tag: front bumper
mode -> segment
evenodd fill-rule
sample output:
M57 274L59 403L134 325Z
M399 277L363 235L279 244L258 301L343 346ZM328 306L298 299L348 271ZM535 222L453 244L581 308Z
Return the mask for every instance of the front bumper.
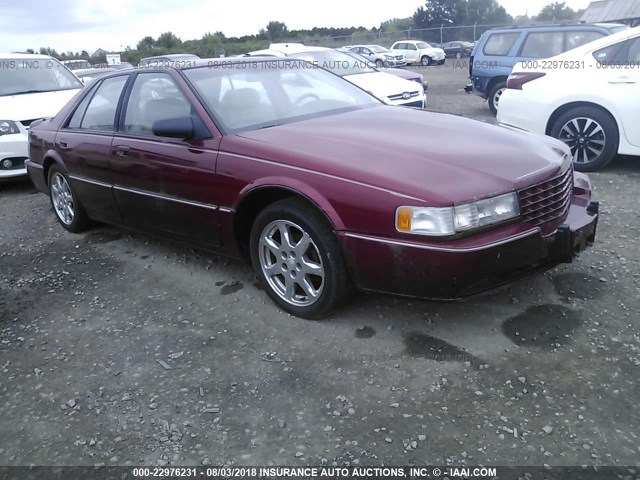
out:
M522 224L505 227L504 231L509 233L501 238L501 232L496 232L491 242L473 245L474 239L463 239L442 245L435 242L425 243L377 237L346 232L340 234L355 282L361 289L417 297L439 299L456 299L480 293L496 288L533 273L546 270L559 264L571 262L577 254L594 243L598 218L598 208L596 203L585 202L583 198L574 198L565 222L551 234L545 236L539 228Z
M27 176L27 171L24 163L28 156L28 135L26 131L22 131L22 127L20 125L21 132L19 133L0 136L0 180L17 178ZM2 165L5 160L9 160L12 164L8 169Z

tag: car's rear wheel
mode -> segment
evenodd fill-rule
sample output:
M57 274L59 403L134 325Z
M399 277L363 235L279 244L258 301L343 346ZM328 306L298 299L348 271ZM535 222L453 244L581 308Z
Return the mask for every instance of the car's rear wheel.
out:
M384 64L382 60L378 59L375 62L376 67L380 68L384 67Z
M352 285L338 240L327 221L316 209L299 200L285 199L268 206L257 217L252 228L250 244L252 262L255 270L270 298L282 309L294 315L309 319L319 319L329 314L349 297L352 290Z
M431 65L432 61L432 58L426 55L421 58L421 65L423 66L427 66Z
M495 116L497 113L500 98L506 89L506 82L499 82L490 89L488 96L488 104L490 109Z
M604 167L616 156L619 143L619 132L615 120L607 113L599 109L591 107L579 107L570 110L560 116L554 123L551 130L551 136L559 139L570 147L575 169L579 171L593 171Z
M49 169L48 178L49 194L52 206L58 220L63 227L67 230L74 233L79 233L85 230L91 226L91 221L85 211L71 187L67 177L56 164Z

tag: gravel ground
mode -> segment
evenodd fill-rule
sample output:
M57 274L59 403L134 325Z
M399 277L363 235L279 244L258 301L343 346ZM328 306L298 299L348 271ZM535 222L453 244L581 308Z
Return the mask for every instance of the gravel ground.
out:
M323 322L302 321L279 311L257 286L249 267L151 237L104 226L82 235L69 234L57 224L47 199L26 183L0 185L0 465L188 465L192 464L281 465L327 464L332 465L474 464L521 465L640 465L639 375L640 371L640 270L638 200L640 196L640 160L620 158L605 171L591 175L602 212L596 245L573 263L525 280L497 293L459 303L438 303L360 294L351 305ZM422 69L430 82L430 108L493 121L484 101L464 94L465 68Z

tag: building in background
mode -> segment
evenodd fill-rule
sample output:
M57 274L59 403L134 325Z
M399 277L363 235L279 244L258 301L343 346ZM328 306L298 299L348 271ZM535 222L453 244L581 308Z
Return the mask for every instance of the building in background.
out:
M601 0L591 2L589 6L584 12L580 20L587 23L609 22L614 23L625 23L632 27L640 25L640 0Z

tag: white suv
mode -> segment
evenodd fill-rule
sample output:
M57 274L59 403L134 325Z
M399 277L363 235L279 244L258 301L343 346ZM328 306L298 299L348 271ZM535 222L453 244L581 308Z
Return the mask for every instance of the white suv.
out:
M13 54L0 54L0 180L27 176L25 161L28 157L28 126L35 120L53 116L84 86L64 65L53 58L45 55Z
M404 54L405 58L407 64L420 64L424 66L428 66L433 64L440 65L444 64L446 55L443 49L434 47L423 41L406 40L394 43L391 48L392 53L397 54Z

